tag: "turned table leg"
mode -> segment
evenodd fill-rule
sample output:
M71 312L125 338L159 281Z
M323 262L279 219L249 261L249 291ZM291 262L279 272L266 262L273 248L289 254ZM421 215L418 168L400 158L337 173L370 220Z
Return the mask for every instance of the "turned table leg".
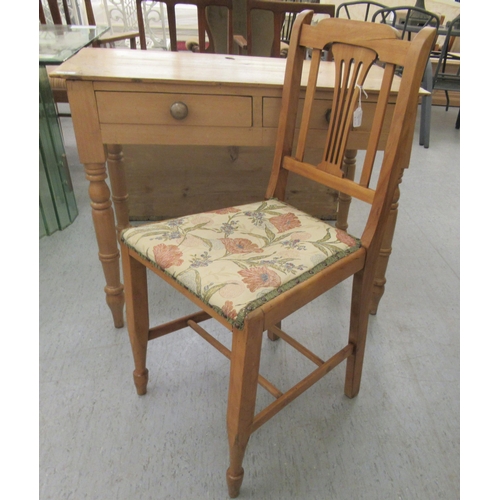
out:
M392 250L392 243L394 235L397 218L400 193L399 185L402 181L403 170L402 170L398 185L395 191L381 245L380 254L377 263L370 307L370 314L376 315L379 303L384 293L385 289L386 278L385 277L389 260Z
M338 203L338 209L336 225L337 228L345 231L348 226L348 216L351 200L351 196L339 192ZM353 180L355 175L357 150L346 150L342 167L346 178Z
M400 191L399 193L399 186L396 190L385 230L376 270L370 307L370 314L375 315L377 311L379 303L384 293L386 280L386 274L389 258L392 251L392 243L396 224ZM343 193L339 193L339 202L336 227L345 231L348 226L348 215L352 197ZM357 150L346 150L343 165L343 169L346 178L353 180L355 175ZM398 182L401 184L403 171Z
M104 272L106 284L105 289L107 304L111 310L115 327L120 328L124 326L124 291L120 279L119 253L115 229L115 219L110 196L110 191L106 183L106 157L103 145L93 82L78 80L66 80L67 89L80 161L84 166L89 185L89 193L99 257Z
M117 236L119 236L122 230L130 226L129 220L128 203L128 192L126 183L125 170L122 146L117 144L107 146L107 162L113 203L116 219L116 226Z
M87 163L85 167L86 177L89 182L89 194L95 231L98 247L99 256L105 276L106 283L105 290L107 303L112 313L114 324L116 328L124 327L124 297L123 286L120 281L119 254L114 226L114 215L110 197L110 191L105 181L107 177L105 163Z

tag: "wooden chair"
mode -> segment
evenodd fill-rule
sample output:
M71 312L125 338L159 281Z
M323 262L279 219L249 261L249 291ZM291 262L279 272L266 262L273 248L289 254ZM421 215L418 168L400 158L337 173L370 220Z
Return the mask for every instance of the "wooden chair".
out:
M68 24L81 24L77 17L70 11L68 0L47 0L47 5L52 19L48 21L42 0L39 0L39 22L47 25L47 21L57 25ZM136 49L136 39L140 34L134 31L114 34L106 33L101 36L93 45L99 47L113 47L117 42L124 41L128 41L130 48ZM53 94L56 105L60 103L68 103L68 99L66 87L66 79L49 77L49 81ZM85 12L89 26L95 26L96 22L91 0L84 0ZM56 66L47 66L47 72L49 73L57 68ZM61 116L70 116L65 113L57 113Z
M272 57L279 57L286 56L286 51L290 38L290 31L297 14L306 9L311 10L316 14L325 14L335 18L335 5L326 4L271 0L247 0L246 31L246 37L239 35L235 35L234 40L238 48L240 54L245 53L252 56L252 39L254 35L252 31L252 13L256 11L267 11L272 13L273 17L273 39L269 55ZM283 49L283 43L286 47Z
M345 394L351 399L359 393L374 273L389 212L403 169L408 166L417 111L419 87L436 31L426 27L410 41L402 41L390 26L331 18L310 26L313 12L309 10L299 14L294 24L286 69L274 160L265 199L258 202L126 229L120 234L128 327L135 366L133 377L138 395L146 394L148 379L146 356L149 341L189 326L230 359L227 425L229 444L229 467L226 475L230 497L237 497L243 478L242 462L250 435L333 368L346 359ZM353 279L351 318L345 346L325 362L283 331L281 321L352 275ZM289 171L351 195L371 205L366 225L360 237L350 235L285 203L286 184ZM265 330L272 341L281 338L317 365L316 370L284 393L259 374L260 354ZM341 165L365 78L371 67L380 74L381 90L372 97L378 100L372 119L367 119L369 142L359 182L344 178ZM191 301L201 311L153 328L149 326L147 270L151 271ZM303 161L308 144L308 130L317 118L314 97L316 88L326 89L325 82L333 83L332 108L322 161L317 166ZM232 333L232 351L210 335L199 323L214 318ZM374 159L384 122L390 128L380 170L374 167ZM257 384L269 391L277 399L255 415ZM324 46L331 46L334 62L322 60ZM405 67L401 80L395 75L396 65ZM400 87L396 95L390 90L393 82ZM312 49L312 59L305 62L305 53ZM300 79L308 84L306 93Z
M387 6L378 2L368 1L354 1L350 2L341 3L337 8L336 15L337 18L343 18L361 20L368 22L371 21L373 14L380 9L386 8Z
M191 5L196 6L197 10L198 30L198 41L189 43L187 49L196 52L201 52L216 53L215 46L214 37L211 30L207 15L207 9L213 7L219 7L227 9L227 47L224 53L232 53L233 37L233 5L232 0L159 0L157 1L165 5L167 12L168 26L170 41L170 51L179 51L176 20L176 5ZM138 22L140 37L141 49L147 49L146 26L144 12L144 8L151 0L136 0Z
M432 87L433 91L437 90L441 90L445 92L446 100L446 110L448 110L450 102L448 92L452 91L456 92L460 92L460 54L452 52L452 48L456 38L460 37L460 15L450 22L445 39L438 57L436 68L433 78ZM460 128L460 112L458 112L455 128Z
M439 27L441 22L441 17L432 12L417 7L405 6L400 7L388 7L379 10L372 16L372 22L377 22L387 24L397 29L400 33L401 38L410 40L412 36L421 29L427 26L435 27ZM427 149L430 144L430 121L432 102L431 95L422 96L419 143ZM430 92L432 91L432 65L429 57L422 81L422 87Z
M440 16L434 13L418 7L404 6L399 7L387 7L377 10L373 15L371 21L381 23L387 24L399 30L401 38L410 40L413 33L425 27L429 26L437 28L440 26Z

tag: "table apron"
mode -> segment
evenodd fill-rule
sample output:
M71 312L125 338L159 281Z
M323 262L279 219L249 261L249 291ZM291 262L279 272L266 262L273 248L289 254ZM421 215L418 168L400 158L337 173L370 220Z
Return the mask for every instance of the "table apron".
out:
M102 144L145 145L180 145L203 146L238 146L273 147L276 142L277 128L266 128L260 127L242 128L220 127L194 127L149 125L117 124L101 124ZM368 142L368 133L363 131L353 131L349 138L348 149L365 149ZM309 139L310 148L324 148L326 131L320 131ZM381 138L379 149L384 149L386 133Z

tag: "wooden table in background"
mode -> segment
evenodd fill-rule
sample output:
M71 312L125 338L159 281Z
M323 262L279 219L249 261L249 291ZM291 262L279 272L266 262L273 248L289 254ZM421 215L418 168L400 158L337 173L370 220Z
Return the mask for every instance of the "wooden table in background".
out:
M83 50L61 66L55 75L66 78L69 99L79 155L90 183L89 194L100 258L106 279L106 297L116 327L123 327L123 287L120 280L119 257L116 233L129 225L127 202L128 195L123 164L122 144L152 145L249 146L273 146L276 136L286 60L273 58L155 51L138 51L92 48ZM373 66L364 87L369 99L363 100L363 125L351 132L345 161L346 175L354 175L356 151L366 147L370 120L374 111L374 101L380 85L380 68ZM332 74L326 69L319 77L324 93L318 91L313 112L314 128L318 133L310 137L311 144L320 147L327 127L326 113L331 105ZM388 239L383 247L380 270L376 285L376 305L383 292L384 278L394 227L387 229ZM340 195L337 227L347 229L347 215L350 197ZM396 199L389 223L395 226ZM211 178L206 178L206 187L210 190ZM105 181L109 174L111 193ZM384 136L378 147L384 148Z

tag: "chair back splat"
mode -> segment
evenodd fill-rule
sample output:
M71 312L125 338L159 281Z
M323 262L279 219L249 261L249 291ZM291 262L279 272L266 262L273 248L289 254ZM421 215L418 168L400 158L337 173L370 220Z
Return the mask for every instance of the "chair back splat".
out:
M286 67L274 160L266 195L261 201L126 229L121 233L123 268L128 326L135 366L134 377L137 393L143 395L147 392L148 375L146 356L149 341L189 326L230 360L227 426L229 445L229 467L226 473L229 496L238 496L243 479L243 458L250 435L341 362L346 361L345 394L351 398L359 393L374 276L383 236L393 198L404 168L408 166L417 110L420 83L435 36L435 28L424 28L409 41L400 39L397 31L386 25L332 18L311 25L313 11L307 10L298 15L294 23ZM345 346L325 361L282 330L282 323L288 316L351 276L353 283L349 330ZM359 237L353 236L286 203L286 186L289 171L371 204L365 228ZM315 364L315 370L290 389L282 391L258 373L264 330L271 341L281 339ZM147 268L190 300L198 309L190 315L149 328ZM351 180L344 175L342 163L346 148L357 148L354 135L366 132L367 151L359 180ZM232 333L232 349L228 349L198 324L210 318L217 320ZM259 412L255 412L258 383L276 399ZM318 164L308 163L306 153L309 146L317 148L320 141L323 145L323 155ZM366 111L361 121L361 132L352 133L360 102ZM382 162L374 168L375 153L383 150ZM325 101L330 108L326 127L324 112ZM395 67L403 67L402 77L396 75ZM329 50L333 62L324 57L324 50Z

